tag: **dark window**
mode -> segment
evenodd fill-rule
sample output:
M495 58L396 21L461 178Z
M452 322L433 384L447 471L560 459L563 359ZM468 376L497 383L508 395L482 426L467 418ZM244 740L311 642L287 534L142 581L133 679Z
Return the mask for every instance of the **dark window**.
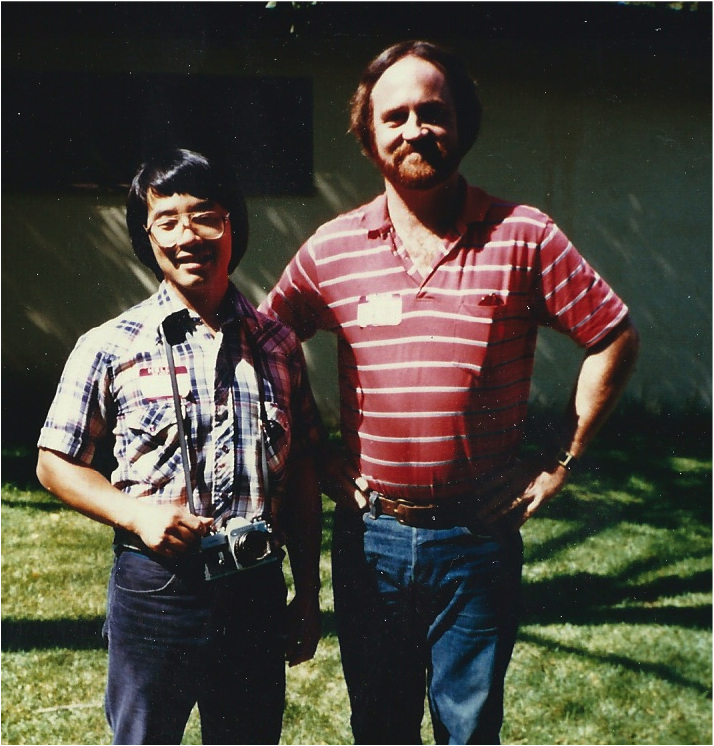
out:
M249 77L166 74L103 74L72 72L53 72L3 71L3 147L2 182L4 190L45 190L86 188L125 189L141 161L158 147L186 147L233 164L247 195L285 195L308 194L312 189L312 86L309 78Z

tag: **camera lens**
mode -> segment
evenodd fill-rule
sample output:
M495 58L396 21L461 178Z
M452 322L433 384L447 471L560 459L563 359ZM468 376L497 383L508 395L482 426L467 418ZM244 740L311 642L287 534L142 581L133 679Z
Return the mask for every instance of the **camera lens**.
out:
M238 537L234 546L234 554L237 561L242 565L253 564L266 558L271 553L270 534L264 531L254 530L245 533Z

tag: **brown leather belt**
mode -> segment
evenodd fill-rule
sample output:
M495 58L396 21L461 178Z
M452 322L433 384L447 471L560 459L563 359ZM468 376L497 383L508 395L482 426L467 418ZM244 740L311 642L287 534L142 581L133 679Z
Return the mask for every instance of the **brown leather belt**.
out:
M371 498L373 505L373 515L377 516L381 514L394 517L400 523L415 528L426 528L439 529L452 528L456 526L470 526L477 523L477 519L470 513L461 501L456 501L439 504L418 504L398 499L390 499L379 493L373 492Z

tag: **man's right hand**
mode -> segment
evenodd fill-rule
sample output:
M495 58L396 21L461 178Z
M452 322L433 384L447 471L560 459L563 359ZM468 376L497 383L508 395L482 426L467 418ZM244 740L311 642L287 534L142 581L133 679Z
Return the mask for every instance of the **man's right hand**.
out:
M192 515L185 506L138 504L133 521L133 532L138 535L147 547L158 554L168 557L176 557L193 548L200 539L207 535L213 522L212 518Z
M121 528L136 534L150 549L163 556L174 557L188 550L208 533L213 519L193 516L185 506L165 505L154 505L137 499L119 490L111 484L105 476L91 467L68 455L41 448L38 455L37 475L43 486L73 508L92 519L116 528Z
M317 466L321 490L342 508L355 513L362 513L369 509L368 497L369 486L356 467L339 447L329 444L321 451L320 462Z

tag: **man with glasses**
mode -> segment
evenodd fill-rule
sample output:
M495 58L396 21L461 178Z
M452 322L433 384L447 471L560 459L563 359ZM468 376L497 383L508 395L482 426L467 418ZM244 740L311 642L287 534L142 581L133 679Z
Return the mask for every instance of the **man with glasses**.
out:
M127 202L127 224L136 255L162 281L155 295L81 337L68 361L39 440L38 477L47 488L76 510L115 529L115 560L110 581L105 632L110 654L105 709L116 743L180 744L191 709L198 703L204 743L279 743L285 694L285 659L292 665L312 658L319 639L320 506L311 453L321 434L299 341L288 328L256 311L228 278L246 251L248 231L245 203L233 177L199 154L181 149L143 163L132 183ZM116 464L110 481L91 466L98 443L112 437ZM287 609L281 544L288 548L296 594ZM247 548L256 540L265 544L253 557Z

